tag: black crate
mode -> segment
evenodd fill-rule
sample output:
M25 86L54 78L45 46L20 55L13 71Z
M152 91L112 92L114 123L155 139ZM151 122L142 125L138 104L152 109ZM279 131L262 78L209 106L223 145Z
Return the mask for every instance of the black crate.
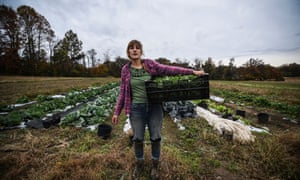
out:
M178 80L178 82L168 81L163 81L162 83L158 83L152 80L147 81L145 82L148 99L149 102L154 103L158 102L175 101L183 100L204 99L209 99L209 75L207 74L205 75L199 76L192 80Z

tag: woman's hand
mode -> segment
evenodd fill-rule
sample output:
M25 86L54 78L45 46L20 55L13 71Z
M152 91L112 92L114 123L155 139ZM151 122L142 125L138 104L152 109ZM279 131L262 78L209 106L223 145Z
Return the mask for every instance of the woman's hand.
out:
M195 70L194 69L193 74L198 76L206 74L203 70Z
M112 124L116 125L117 123L118 125L119 119L118 115L113 115L112 120Z

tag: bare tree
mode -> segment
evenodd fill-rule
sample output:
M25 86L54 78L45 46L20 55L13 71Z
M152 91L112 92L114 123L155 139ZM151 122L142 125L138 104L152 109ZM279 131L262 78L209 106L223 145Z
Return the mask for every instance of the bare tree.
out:
M97 53L96 53L95 49L90 49L92 50L88 50L87 53L89 57L89 58L91 61L92 67L96 67L96 57Z
M19 26L17 14L13 9L4 5L0 5L0 67L1 73L17 73L18 69L17 64L18 66L19 56L18 51L20 46L19 31Z
M31 7L23 5L17 8L18 16L19 14L20 31L22 42L21 40L23 58L26 60L28 70L31 74L35 74L37 71L40 60L46 60L46 55L47 49L46 42L53 38L54 38L54 32L51 28L50 24L45 17L41 15L37 12Z

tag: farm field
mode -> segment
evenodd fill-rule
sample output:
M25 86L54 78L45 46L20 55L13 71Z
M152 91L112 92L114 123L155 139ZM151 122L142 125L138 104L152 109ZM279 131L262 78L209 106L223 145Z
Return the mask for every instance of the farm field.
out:
M234 109L242 109L246 110L249 123L257 127L267 126L270 130L271 135L263 133L252 133L256 136L255 143L243 145L218 136L203 118L186 118L181 123L187 128L181 132L171 118L166 113L164 118L161 166L161 179L300 179L300 158L298 149L300 149L300 125L296 124L299 120L299 113L297 109L300 103L300 79L292 78L282 82L263 82L245 81L241 82L223 81L210 81L211 95L217 95L225 98L224 105ZM128 137L122 132L126 117L122 115L120 124L114 127L110 138L106 139L100 138L95 131L69 126L64 127L58 126L53 126L47 129L17 129L0 131L0 179L130 179L130 174L133 169L134 156L132 146ZM119 81L119 78L69 78L29 77L16 77L0 76L0 88L1 104L11 104L25 96L32 100L38 95L50 95L68 92L73 89L85 89L89 87ZM147 180L150 169L150 143L146 141L145 149L146 161L146 171L142 176ZM256 114L261 111L271 113L270 123L262 124L257 123ZM289 107L283 111L279 110L281 106ZM296 121L294 122L283 120L284 117ZM106 117L106 122L110 124L110 117ZM232 92L240 95L235 97Z
M63 93L74 88L80 89L103 84L110 82L115 82L120 80L116 78L82 78L78 77L74 78L64 77L36 77L14 76L0 76L0 100L1 100L0 104L11 104L16 102L20 97L26 96L32 99L38 95L42 94L43 95L48 95L60 93Z
M211 93L225 98L229 101L233 101L239 105L241 104L251 106L255 109L265 109L269 112L279 112L283 115L290 116L291 118L300 119L300 78L286 78L286 81L211 81L210 85L212 88Z
M300 91L299 93L300 85L300 78L286 78L286 80L284 81L211 81L211 86L218 89L224 89L229 90L235 92L242 92L246 94L255 95L262 95L266 97L272 101L285 102L287 102L291 104L299 105L300 103Z

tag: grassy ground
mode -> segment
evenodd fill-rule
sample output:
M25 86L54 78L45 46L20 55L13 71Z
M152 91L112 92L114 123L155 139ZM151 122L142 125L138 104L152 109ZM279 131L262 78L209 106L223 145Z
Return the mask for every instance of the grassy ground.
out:
M218 136L203 118L196 118L183 120L186 131L179 131L175 123L165 114L162 133L163 133L161 165L161 179L300 179L300 157L298 151L300 147L300 126L280 120L273 120L262 126L267 126L271 131L272 135L256 134L256 142L246 145L241 145ZM123 132L124 116L121 116L122 122L113 128L112 136L106 140L99 138L97 133L73 127L62 128L58 127L52 127L48 129L19 129L0 132L0 179L130 179L130 175L133 168L134 156L132 147L128 138ZM45 92L54 93L52 83L59 85L58 81L72 82L68 88L83 88L98 83L112 81L112 79L86 78L60 78L56 79L49 78L41 79L45 86L49 85ZM150 163L150 143L146 141L145 149L146 159L146 169L141 179L149 179ZM38 80L31 80L21 77L16 83L29 81L35 84ZM211 81L211 88L214 88L223 83ZM249 115L252 124L260 126L253 117ZM81 82L78 87L73 83L77 80ZM33 87L30 94L38 94ZM231 85L240 90L237 84ZM13 78L6 81L14 82ZM5 84L5 78L0 80ZM0 87L3 87L1 82Z

